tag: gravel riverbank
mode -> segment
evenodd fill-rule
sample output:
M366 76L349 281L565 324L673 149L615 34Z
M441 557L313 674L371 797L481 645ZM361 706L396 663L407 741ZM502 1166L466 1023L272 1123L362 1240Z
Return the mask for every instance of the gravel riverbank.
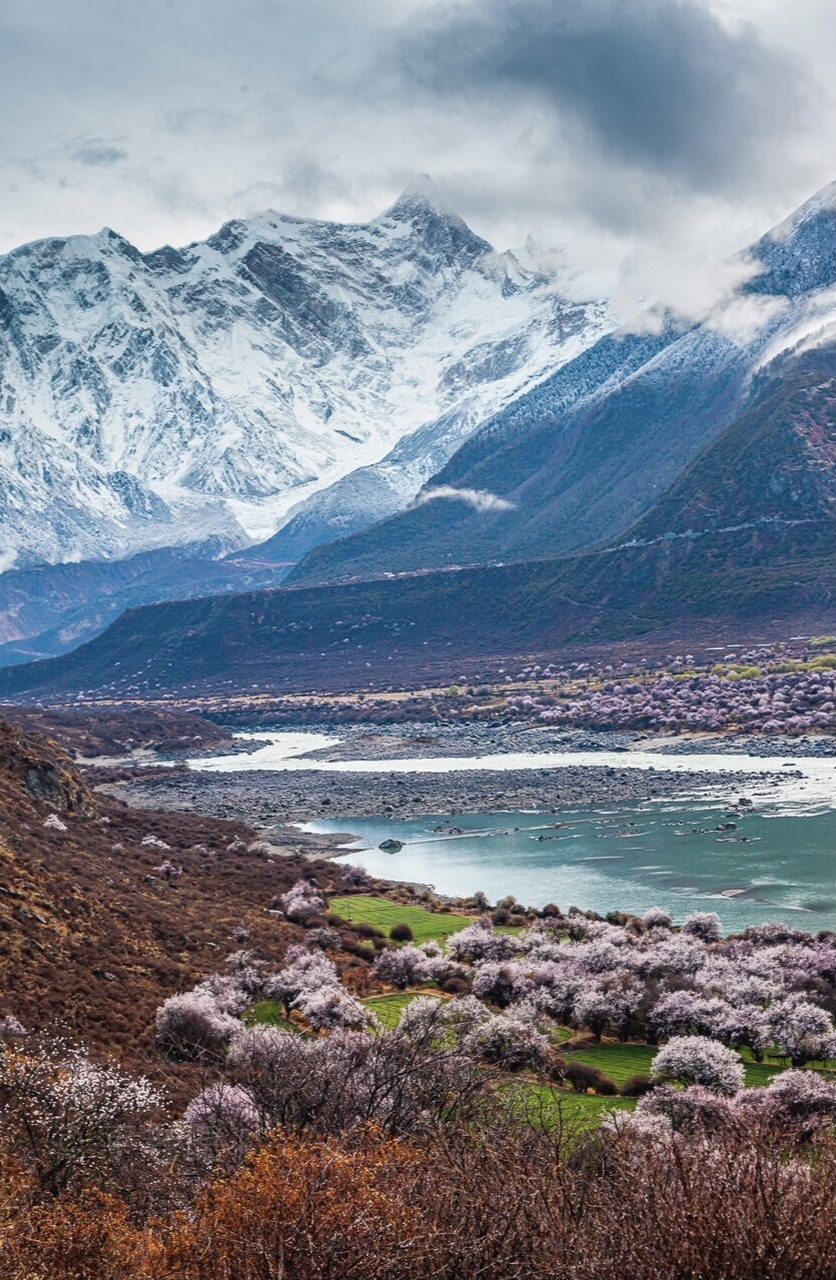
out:
M832 756L833 738L783 739L718 738L707 735L655 739L646 734L562 731L531 725L337 726L321 725L304 727L340 739L339 743L307 753L307 760L339 761L481 756L495 753L594 750L625 753L650 750L659 755L659 764L648 769L606 765L498 770L475 767L464 771L397 773L382 770L346 773L323 770L203 772L179 764L169 769L140 769L102 788L134 807L195 812L209 816L241 819L263 832L293 843L298 837L285 824L381 815L394 821L422 816L539 809L549 812L584 805L609 804L676 797L708 789L733 803L751 787L777 786L789 776L787 762L811 755ZM776 758L776 773L749 775L718 770L684 773L665 768L665 756L692 753L745 753ZM320 856L326 851L330 837L320 837Z
M592 751L611 752L652 751L660 755L715 754L741 754L786 760L816 757L829 758L836 756L836 736L823 734L799 737L752 735L718 735L695 733L662 736L630 731L557 730L553 727L521 722L498 724L356 726L322 724L306 726L304 730L341 738L339 744L309 752L306 758L335 761L365 759L391 759L483 755L501 752Z
M615 803L676 796L703 788L726 792L730 803L746 793L749 776L719 772L679 773L649 770L568 766L554 769L479 770L451 773L394 775L390 773L335 774L317 771L207 774L178 769L108 785L106 790L135 807L190 811L226 818L235 817L265 831L287 823L382 814L394 820L437 814L451 817L459 813L535 809L555 811L584 804ZM761 788L767 780L761 774L757 780ZM774 786L782 780L776 772Z

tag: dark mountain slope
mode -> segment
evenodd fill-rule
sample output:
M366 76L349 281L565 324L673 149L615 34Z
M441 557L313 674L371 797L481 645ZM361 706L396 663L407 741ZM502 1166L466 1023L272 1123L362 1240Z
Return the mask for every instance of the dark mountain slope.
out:
M629 528L675 479L681 470L731 416L743 371L733 360L730 345L719 338L712 342L700 334L689 339L703 347L700 365L683 360L661 371L653 362L587 407L540 418L539 399L534 391L528 409L538 422L521 438L513 438L464 471L451 464L432 483L461 489L486 490L512 504L510 509L487 513L452 499L429 500L358 535L312 551L288 577L291 582L325 581L446 564L556 556L607 542Z
M768 615L799 607L817 582L824 616L833 608L834 501L836 497L836 379L833 374L836 351L830 346L776 359L757 377L748 409L690 465L675 484L620 544L600 553L578 558L573 578L579 601L629 599L635 613L662 621L680 617Z
M667 535L687 536L696 529L704 533L756 518L760 523L826 520L832 519L836 489L836 450L834 446L834 409L836 405L836 346L829 345L778 358L756 376L750 405L713 444L700 454L634 531L634 537L649 539Z
M101 632L127 608L167 599L180 599L208 593L218 594L277 585L287 573L287 567L237 555L226 559L211 558L223 549L219 539L211 539L198 547L173 547L147 552L119 561L86 561L62 565L45 565L26 570L12 570L0 575L0 642L0 667L60 654Z
M0 671L0 697L25 701L73 695L140 698L203 692L243 693L351 689L418 681L428 671L449 682L466 659L552 651L565 643L596 642L647 634L676 622L684 629L705 621L720 630L756 630L764 622L771 630L833 630L832 556L824 550L830 528L815 548L786 549L781 533L767 528L743 565L738 560L739 536L717 533L714 560L720 567L716 575L706 574L706 556L691 561L686 552L672 556L667 543L594 553L568 559L423 574L323 588L273 591L149 606L126 613L102 635L61 658Z

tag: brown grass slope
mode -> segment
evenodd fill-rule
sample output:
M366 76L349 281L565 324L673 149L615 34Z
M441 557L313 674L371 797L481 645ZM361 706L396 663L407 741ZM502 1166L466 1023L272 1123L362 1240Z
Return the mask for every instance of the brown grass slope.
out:
M151 750L172 755L199 755L203 751L232 741L231 732L195 714L142 705L75 708L71 707L43 709L0 706L0 715L25 731L48 734L72 757L125 756L136 750Z
M126 1061L142 1059L150 1050L153 1012L165 997L192 984L205 973L223 966L223 957L240 945L231 936L241 923L250 931L249 944L276 961L300 930L267 913L271 897L289 887L302 870L328 878L329 864L304 862L298 857L270 858L262 849L247 850L254 834L242 824L187 815L137 812L93 794L67 755L53 740L27 732L0 718L0 1014L13 1013L29 1028L63 1027L98 1050L112 1052ZM152 869L167 857L183 868L182 875L169 883ZM148 835L164 842L170 849L141 843ZM64 828L43 824L54 813Z

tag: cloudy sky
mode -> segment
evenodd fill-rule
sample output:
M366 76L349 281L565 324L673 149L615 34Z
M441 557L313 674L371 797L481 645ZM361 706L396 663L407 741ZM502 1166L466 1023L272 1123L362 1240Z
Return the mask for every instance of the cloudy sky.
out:
M614 272L634 290L653 290L680 264L721 256L756 236L836 175L836 106L831 89L835 23L825 0L379 0L0 0L0 189L0 252L32 238L114 227L144 249L204 237L226 219L270 207L305 216L361 221L381 211L417 173L431 173L446 201L499 248L522 244L530 233L543 251L560 250L587 290L613 290Z

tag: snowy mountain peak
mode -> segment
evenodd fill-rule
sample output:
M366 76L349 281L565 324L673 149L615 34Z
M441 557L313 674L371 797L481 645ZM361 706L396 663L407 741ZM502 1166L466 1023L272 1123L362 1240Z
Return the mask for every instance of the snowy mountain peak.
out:
M397 200L369 225L389 232L396 231L418 239L429 248L438 252L451 261L457 257L472 260L492 251L492 246L473 232L461 216L447 204L431 179L427 175L423 175L408 186Z
M95 235L43 240L0 257L0 567L116 556L219 534L239 544L271 535L299 502L358 468L376 464L406 437L430 429L434 464L499 407L587 345L613 323L604 305L562 302L542 276L493 251L421 181L369 224L334 224L268 212L228 222L204 242L143 253L107 227ZM403 481L419 488L427 457Z
M819 191L782 222L764 235L751 249L749 255L760 267L760 272L746 285L746 292L774 296L796 296L814 289L826 288L836 283L836 259L834 255L834 240L836 236L836 183L831 183Z
M462 221L460 216L443 197L438 187L429 175L421 174L410 182L393 204L377 218L377 222L389 219L407 219L417 216L424 216L429 213L452 218L458 221Z
M776 237L790 232L800 224L824 211L836 211L836 179L821 188L811 197L800 206L786 219L772 230L769 234Z

